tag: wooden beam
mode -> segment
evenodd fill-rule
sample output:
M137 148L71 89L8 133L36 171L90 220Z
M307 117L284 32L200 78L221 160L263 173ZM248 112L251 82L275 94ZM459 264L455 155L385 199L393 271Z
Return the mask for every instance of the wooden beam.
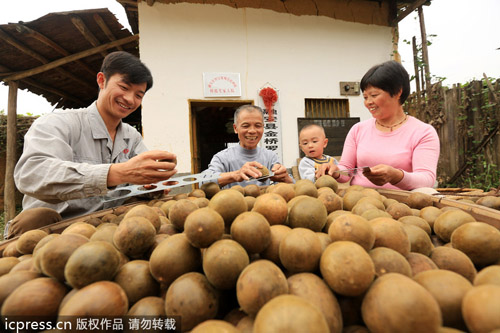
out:
M421 6L417 8L419 17L421 34L422 52L422 58L424 65L426 90L427 94L427 98L430 98L431 89L431 85L430 81L431 77L430 72L429 59L427 45L427 38L425 24L424 16L422 7Z
M49 60L43 56L32 50L23 44L0 29L0 38L1 38L22 52L38 60L43 64L49 63ZM90 90L95 89L95 87L89 85L86 81L62 68L56 69L64 76L70 78Z
M420 7L425 4L429 0L417 0L411 4L405 7L404 6L404 11L399 10L396 18L392 23L391 21L391 26L393 26L397 24L401 21L412 12L416 9Z
M414 65L415 76L417 107L417 115L420 115L421 104L421 100L420 79L419 75L418 56L418 52L416 42L416 37L414 36L413 35L412 40L413 59Z
M96 47L102 44L100 42L88 28L81 18L75 15L71 15L71 21L84 37L92 46ZM104 58L107 55L106 52L101 52L101 54Z
M16 210L15 195L14 170L17 159L16 153L17 139L17 98L18 82L12 80L9 84L8 106L6 146L7 144L6 155L5 184L4 191L4 220L5 222L9 221L15 217Z
M123 5L123 4L128 5L136 6L137 8L137 5L138 1L134 0L117 0L119 3Z
M13 38L6 33L0 28L0 38L4 40L6 42L19 50L23 53L37 60L43 64L47 62L47 59L29 48Z
M73 96L69 95L65 92L54 88L43 85L34 80L27 78L18 81L37 88L43 91L49 92L63 97L76 103L83 106L85 105L83 101ZM11 71L6 67L0 64L0 70L5 71Z
M139 39L139 35L137 34L122 39L107 43L91 49L76 53L66 57L62 58L41 66L27 70L19 72L4 78L2 80L6 82L27 78L27 77L41 73L46 71L91 55L98 53L111 48L133 42Z
M103 31L110 41L114 41L117 39L116 38L111 31L102 18L99 14L96 13L93 15L94 19L101 29ZM121 51L123 51L123 49L120 45L116 48Z
M64 56L69 56L71 52L69 52L53 41L44 35L30 28L23 24L15 23L16 29L22 33L27 35L31 37L52 48L59 53ZM93 76L97 73L93 70L82 61L75 61L79 66Z

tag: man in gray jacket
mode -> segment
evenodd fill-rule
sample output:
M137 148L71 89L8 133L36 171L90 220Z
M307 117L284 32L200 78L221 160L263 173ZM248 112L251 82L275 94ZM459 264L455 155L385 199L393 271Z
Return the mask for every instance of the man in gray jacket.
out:
M293 180L287 172L286 167L280 164L277 156L274 152L258 146L264 131L264 122L262 108L252 105L242 105L235 111L233 128L239 139L239 144L223 150L214 155L209 165L208 170L221 173L218 183L220 187L231 187L239 184L243 186L253 183L257 183L261 185L269 184L270 180L281 182L293 183ZM263 182L254 181L248 182L249 178L256 178L263 175L258 169L264 166L275 175Z
M166 151L148 151L139 132L121 120L139 108L147 90L151 88L153 81L149 69L136 57L126 52L114 52L107 55L97 76L99 91L97 100L87 108L76 110L61 110L42 116L34 122L25 137L24 150L15 168L14 175L16 186L25 195L23 201L23 211L11 221L7 231L7 239L17 236L28 230L38 228L62 219L70 218L107 208L98 196L106 194L109 189L125 183L140 184L149 184L169 179L177 172L175 162L159 162L165 160L175 160L175 155ZM113 202L113 205L119 205L123 202Z

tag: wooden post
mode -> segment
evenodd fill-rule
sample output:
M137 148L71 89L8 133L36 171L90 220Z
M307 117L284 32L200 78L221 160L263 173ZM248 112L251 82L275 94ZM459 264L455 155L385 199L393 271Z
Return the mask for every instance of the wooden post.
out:
M417 106L416 111L417 109L417 115L420 116L421 100L420 79L419 75L418 58L418 52L416 42L416 38L414 35L412 38L413 56L413 58L415 74L416 92L417 100Z
M431 77L430 73L429 60L427 46L427 38L425 26L424 16L422 6L418 7L418 12L420 25L422 45L422 56L424 65L425 73L425 82L427 93L427 98L430 98L431 85L430 82Z
M6 155L5 187L4 190L4 221L7 222L15 217L16 210L15 187L13 175L16 162L17 128L17 99L18 81L9 81L8 108L6 146L7 144Z

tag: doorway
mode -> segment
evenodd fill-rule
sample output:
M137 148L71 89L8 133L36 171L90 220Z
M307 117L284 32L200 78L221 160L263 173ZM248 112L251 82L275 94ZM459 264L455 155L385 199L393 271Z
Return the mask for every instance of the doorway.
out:
M253 104L253 100L223 101L198 101L190 100L190 130L192 161L192 173L195 174L207 169L213 155L226 148L230 145L238 142L238 138L233 129L234 113L239 106L247 104Z

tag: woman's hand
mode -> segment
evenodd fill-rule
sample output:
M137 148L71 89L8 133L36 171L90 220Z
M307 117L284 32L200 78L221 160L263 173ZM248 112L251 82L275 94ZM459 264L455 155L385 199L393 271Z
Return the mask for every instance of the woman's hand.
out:
M368 179L374 184L380 186L385 185L383 184L389 183L393 185L396 184L402 180L404 176L404 174L402 170L394 168L388 165L380 164L375 166L371 167L369 172L363 172L363 175Z

